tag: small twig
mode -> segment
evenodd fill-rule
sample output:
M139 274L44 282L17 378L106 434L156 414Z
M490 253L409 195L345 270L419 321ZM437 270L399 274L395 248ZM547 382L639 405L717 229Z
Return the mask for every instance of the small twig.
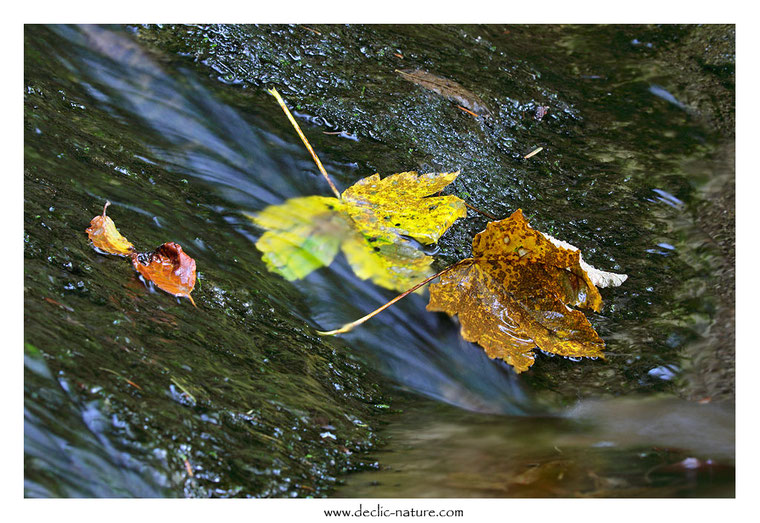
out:
M44 300L49 303L53 305L55 305L69 312L74 312L74 309L48 297L43 297Z
M460 105L457 105L456 107L465 112L475 117L480 117L480 115L472 111L471 111Z
M474 211L484 216L485 216L494 221L496 221L499 219L494 216L490 214L480 210L463 201L465 206Z
M185 468L189 476L192 477L194 476L192 468L190 463L188 459L186 458L185 457L184 462Z
M455 263L439 272L429 277L370 313L352 322L348 323L337 329L329 331L316 331L320 335L331 336L351 331L355 327L362 324L400 300L434 279L439 277L453 269L464 262L471 262L469 258Z
M138 385L132 381L126 378L117 372L107 368L100 367L100 369L115 375L123 380L127 383L136 388L142 391L142 388Z
M313 29L301 24L299 24L301 27L316 34L321 36L322 34L322 33L314 29Z
M290 112L282 98L275 88L273 88L267 91L274 96L290 121L310 153L320 171L327 181L336 197L342 199L339 192L333 183L312 147L303 133L295 119Z
M537 148L525 156L524 155L524 159L528 159L537 154L543 150L543 147L539 147Z
M175 384L193 403L197 403L197 402L194 396L176 379L174 377L170 377L171 382Z

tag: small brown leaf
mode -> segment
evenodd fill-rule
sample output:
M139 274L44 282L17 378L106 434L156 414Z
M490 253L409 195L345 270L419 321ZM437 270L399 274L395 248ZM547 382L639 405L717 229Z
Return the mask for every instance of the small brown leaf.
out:
M471 111L480 115L487 114L490 112L483 101L478 96L464 88L462 85L452 80L438 76L423 70L405 69L407 70L396 70L403 78L421 86L455 102Z
M183 252L181 246L173 242L165 243L152 252L138 254L133 244L118 232L113 221L106 214L106 209L111 204L107 200L102 214L92 219L90 225L86 230L91 241L97 251L104 253L130 257L135 270L161 289L175 296L183 296L188 298L195 307L194 301L190 295L194 287L196 278L196 265L194 260ZM56 302L49 300L55 304L60 305Z
M136 254L132 256L132 262L135 270L158 287L166 292L178 297L188 297L195 307L194 301L190 294L194 287L196 279L196 264L193 258L184 253L180 245L173 242L166 242L151 253Z
M106 210L110 203L108 200L104 206L102 215L94 217L86 231L95 248L109 254L113 254L123 256L131 256L135 251L134 245L118 232L112 219L106 215Z

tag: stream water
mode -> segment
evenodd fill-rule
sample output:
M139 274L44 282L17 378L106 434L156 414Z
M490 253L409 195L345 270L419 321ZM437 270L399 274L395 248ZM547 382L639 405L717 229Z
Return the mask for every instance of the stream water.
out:
M733 496L733 446L732 349L732 260L717 232L698 218L717 212L709 205L733 184L732 144L663 86L668 83L643 56L598 57L595 63L577 60L600 77L563 90L559 50L539 66L517 61L513 70L495 69L515 82L544 68L543 99L552 106L544 126L532 114L540 98L500 94L484 68L481 91L493 94L494 117L481 124L432 94L414 90L393 130L384 115L374 130L366 123L383 97L355 89L322 116L308 96L294 109L326 167L342 189L367 174L429 168L464 171L457 192L495 215L522 206L540 228L580 246L595 266L632 275L623 287L603 292L606 308L589 317L608 345L608 360L575 362L540 354L532 370L520 376L459 336L457 324L446 316L425 312L426 295L412 295L343 339L323 339L313 333L358 318L395 295L357 278L342 257L293 285L266 271L254 244L261 233L244 215L292 197L330 193L273 99L229 63L222 72L218 62L191 57L176 34L167 46L163 28L27 27L25 36L25 496L299 496L386 497L445 496ZM144 251L173 240L198 261L199 283L193 295L200 308L144 287L125 261L92 251L83 231L107 199L118 230ZM250 29L251 42L213 29L202 43L261 59L260 35L300 49L281 50L291 64L329 55L305 40L294 27ZM335 39L366 38L367 46L348 46L343 59L371 70L380 47L396 37L409 57L427 44L419 29L335 29ZM341 74L305 66L300 75L293 71L283 94L296 100L306 78L328 103ZM484 219L472 215L441 242L441 260L461 258ZM447 74L445 52L463 38L478 52L485 37L498 49L505 34L488 25L478 38L453 31L429 59ZM563 154L544 153L534 168L519 160L522 136L535 135L530 145L554 144ZM583 56L587 28L561 35L561 48ZM345 106L376 96L347 129ZM524 60L536 59L547 43L541 39ZM254 70L261 82L278 80ZM609 93L616 101L591 103ZM521 28L511 37L525 43Z

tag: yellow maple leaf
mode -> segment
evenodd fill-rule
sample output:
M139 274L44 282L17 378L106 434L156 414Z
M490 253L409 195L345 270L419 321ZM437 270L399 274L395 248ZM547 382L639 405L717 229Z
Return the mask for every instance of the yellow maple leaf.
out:
M389 289L405 290L433 273L430 268L433 258L420 251L408 237L425 244L434 244L456 219L466 216L465 202L455 196L431 196L452 182L459 172L419 175L414 172L404 172L381 179L378 174L362 179L342 193L341 198L312 196L289 199L282 204L270 206L249 217L266 231L256 244L268 268L289 280L301 279L319 267L330 264L340 248L356 275Z
M604 343L581 312L567 307L565 303L600 310L601 295L580 266L580 252L557 246L529 226L519 209L506 219L491 223L473 239L473 257L460 262L441 275L439 282L431 285L428 309L459 316L463 338L481 345L491 358L501 358L519 372L526 370L534 363L533 349L537 347L545 351L569 357L603 357Z

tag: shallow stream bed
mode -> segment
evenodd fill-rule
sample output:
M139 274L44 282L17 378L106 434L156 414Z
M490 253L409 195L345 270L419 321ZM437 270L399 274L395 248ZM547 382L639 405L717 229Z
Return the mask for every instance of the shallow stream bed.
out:
M291 26L26 26L24 95L25 496L340 496L347 497L484 496L733 496L734 304L734 28L719 26ZM459 337L457 324L445 315L425 312L426 295L413 295L341 339L316 334L361 316L396 295L357 278L343 258L293 284L267 271L254 244L262 233L245 215L296 196L331 193L266 87L279 89L340 189L374 173L461 171L450 192L500 219L521 207L533 226L579 247L593 266L630 275L622 287L602 290L605 309L588 317L607 345L606 359L574 361L539 353L532 368L521 376ZM144 286L126 260L94 252L83 231L106 202L118 229L142 251L175 240L198 262L199 280L192 304ZM457 102L408 81L396 70L420 68L459 83L482 103L480 117L463 111ZM439 268L469 255L472 238L489 220L472 211L442 238L435 253Z

